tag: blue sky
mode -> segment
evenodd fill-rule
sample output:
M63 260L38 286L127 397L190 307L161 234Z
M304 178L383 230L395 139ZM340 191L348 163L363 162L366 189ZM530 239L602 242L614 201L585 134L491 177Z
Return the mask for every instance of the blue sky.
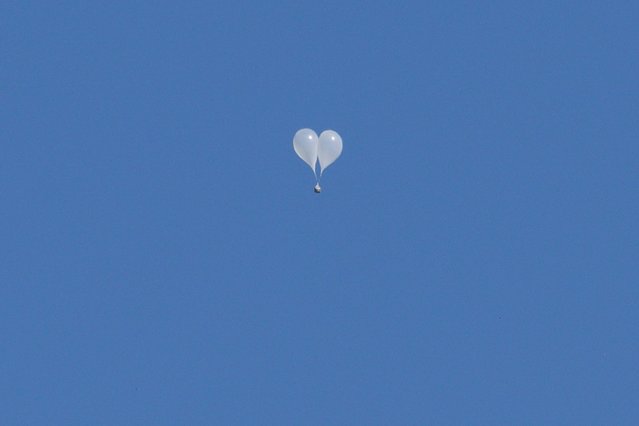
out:
M639 238L638 215L639 7L634 2L388 2L14 2L2 5L0 136L0 424L41 424L636 424L639 420ZM324 174L322 195L312 193L313 174L292 150L292 136L301 127L338 130L344 141L344 155Z

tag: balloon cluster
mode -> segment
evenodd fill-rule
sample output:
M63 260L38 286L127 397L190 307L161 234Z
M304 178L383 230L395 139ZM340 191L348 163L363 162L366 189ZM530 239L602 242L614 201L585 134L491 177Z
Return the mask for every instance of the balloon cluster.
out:
M338 133L332 130L326 130L321 133L319 137L312 129L305 128L297 131L294 137L293 142L294 149L298 156L311 167L316 179L316 185L313 190L317 193L321 193L321 189L319 182L323 172L326 168L336 161L341 154L343 147L342 139ZM319 177L316 171L317 162L319 162L320 168L320 172Z

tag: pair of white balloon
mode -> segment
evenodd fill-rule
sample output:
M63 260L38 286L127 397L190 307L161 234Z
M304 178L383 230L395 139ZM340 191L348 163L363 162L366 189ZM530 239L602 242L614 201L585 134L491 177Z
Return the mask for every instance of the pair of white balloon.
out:
M297 131L294 137L293 143L294 149L298 156L311 167L317 180L316 165L319 160L320 167L320 177L325 169L333 163L341 155L343 147L342 139L338 133L332 130L326 130L321 133L319 137L312 129L305 128Z

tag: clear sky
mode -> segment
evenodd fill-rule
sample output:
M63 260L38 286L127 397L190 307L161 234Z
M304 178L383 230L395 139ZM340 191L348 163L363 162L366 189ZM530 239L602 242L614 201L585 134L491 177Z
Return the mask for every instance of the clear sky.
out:
M442 425L639 424L639 62L639 6L633 1L341 2L4 1L1 7L0 133L0 423L4 425L95 425L328 424ZM321 195L313 194L313 173L293 152L292 135L302 127L337 130L344 139L344 154L325 172Z

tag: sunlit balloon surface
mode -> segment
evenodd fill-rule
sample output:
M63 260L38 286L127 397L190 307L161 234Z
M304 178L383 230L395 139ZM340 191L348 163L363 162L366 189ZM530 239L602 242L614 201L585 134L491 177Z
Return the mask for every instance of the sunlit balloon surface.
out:
M319 185L319 179L322 175L325 169L335 162L341 154L343 149L343 144L341 136L335 130L326 130L321 133L319 137L312 129L305 128L297 131L294 137L293 142L294 149L297 154L304 162L310 166L313 171L316 181L315 192L318 193L322 190ZM320 167L319 177L316 171L316 167L318 162Z

